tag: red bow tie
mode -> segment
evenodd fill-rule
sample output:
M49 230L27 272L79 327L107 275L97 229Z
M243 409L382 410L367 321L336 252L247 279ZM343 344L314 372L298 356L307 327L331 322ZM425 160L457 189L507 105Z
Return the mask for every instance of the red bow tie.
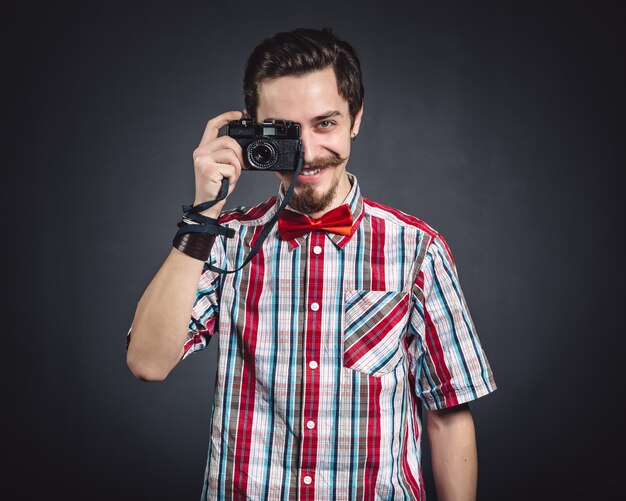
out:
M325 231L347 236L350 235L353 221L351 212L348 205L344 204L332 210L325 214L320 218L316 219L309 218L308 216L285 209L278 221L278 230L279 234L283 240L292 240L312 231Z

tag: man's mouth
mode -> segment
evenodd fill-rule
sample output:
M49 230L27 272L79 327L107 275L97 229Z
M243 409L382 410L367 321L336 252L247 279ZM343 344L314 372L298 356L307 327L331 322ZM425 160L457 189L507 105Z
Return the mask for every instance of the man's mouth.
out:
M313 168L315 169L307 168L303 168L303 169L300 174L300 175L305 176L312 176L320 172L324 169L322 168Z
M309 163L304 165L300 173L299 177L306 178L312 178L306 181L313 182L318 180L317 175L321 173L327 168L339 167L346 159L341 157L337 154L330 154L324 157L321 156L314 159Z

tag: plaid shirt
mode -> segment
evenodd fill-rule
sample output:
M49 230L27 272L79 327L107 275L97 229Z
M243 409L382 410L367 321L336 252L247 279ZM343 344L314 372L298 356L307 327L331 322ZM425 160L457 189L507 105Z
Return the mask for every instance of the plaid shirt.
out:
M214 334L219 332L219 353L208 459L202 499L314 500L381 499L425 499L421 468L421 407L440 409L471 401L496 389L492 373L477 337L458 280L453 258L443 237L420 220L361 197L356 177L350 175L353 187L346 200L355 218L350 236L313 232L297 239L283 242L274 228L251 263L238 272L224 276L205 269L201 277L184 355L203 349ZM217 240L209 262L231 270L238 267L281 201L281 194L256 207L225 212L220 221L236 230L235 238Z

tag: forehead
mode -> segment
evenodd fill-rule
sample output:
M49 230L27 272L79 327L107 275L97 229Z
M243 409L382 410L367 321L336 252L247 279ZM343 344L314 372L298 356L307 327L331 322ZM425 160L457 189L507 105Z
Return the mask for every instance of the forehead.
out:
M340 111L344 116L348 116L348 102L339 95L335 74L332 68L325 69L300 76L288 76L267 80L261 83L258 88L259 100L257 110L257 116L260 121L268 118L288 120L303 123L330 111Z

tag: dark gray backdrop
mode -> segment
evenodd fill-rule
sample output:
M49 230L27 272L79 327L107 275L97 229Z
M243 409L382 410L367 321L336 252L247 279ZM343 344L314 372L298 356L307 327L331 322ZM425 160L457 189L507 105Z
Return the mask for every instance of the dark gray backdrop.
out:
M214 378L215 346L179 365L164 384L146 384L134 380L125 366L125 336L141 293L167 254L182 204L193 201L192 153L210 116L242 107L241 77L246 56L261 38L298 26L331 27L356 47L362 59L366 90L365 119L348 168L358 176L365 196L416 215L439 230L451 245L468 302L500 390L472 404L479 438L479 500L608 499L616 496L622 473L623 424L616 408L623 395L623 272L621 267L622 191L617 175L623 166L623 17L599 5L551 4L395 2L143 2L27 5L5 13L4 134L6 274L5 378L8 491L18 493L7 499L32 499L54 493L65 499L198 499L202 482ZM256 203L274 194L279 182L272 174L245 173L228 206ZM435 499L427 460L430 499Z

